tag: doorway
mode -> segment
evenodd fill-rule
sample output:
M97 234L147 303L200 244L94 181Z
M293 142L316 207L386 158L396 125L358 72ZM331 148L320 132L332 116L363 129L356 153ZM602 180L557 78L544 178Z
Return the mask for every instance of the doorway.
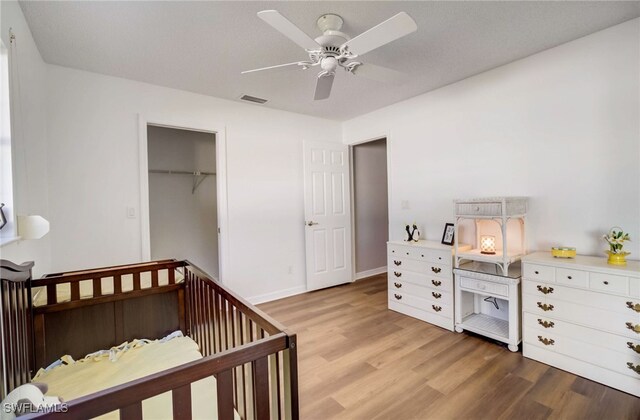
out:
M387 162L387 138L381 138L376 140L358 144L351 147L352 171L352 185L353 219L354 279L358 280L387 272L387 242L389 238L389 204Z
M150 259L155 260L172 258L189 260L215 279L219 279L220 271L218 229L218 200L216 153L216 133L158 126L147 124L147 141L149 224L149 243Z

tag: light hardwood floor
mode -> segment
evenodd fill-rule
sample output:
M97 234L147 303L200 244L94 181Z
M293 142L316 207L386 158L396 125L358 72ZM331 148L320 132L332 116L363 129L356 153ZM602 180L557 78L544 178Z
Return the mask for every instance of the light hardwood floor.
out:
M495 419L640 419L640 399L523 357L521 353L512 353L502 346L474 335L453 333L387 309L386 274L345 285L300 295L260 305L262 309L298 334L300 408L303 419Z

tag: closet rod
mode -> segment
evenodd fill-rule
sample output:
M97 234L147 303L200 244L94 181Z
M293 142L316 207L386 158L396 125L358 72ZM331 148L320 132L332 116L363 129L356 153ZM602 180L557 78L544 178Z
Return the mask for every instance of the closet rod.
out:
M190 175L197 176L209 176L216 175L216 173L214 172L207 172L195 171L191 172L187 171L171 170L160 170L152 169L148 171L151 173L176 174Z

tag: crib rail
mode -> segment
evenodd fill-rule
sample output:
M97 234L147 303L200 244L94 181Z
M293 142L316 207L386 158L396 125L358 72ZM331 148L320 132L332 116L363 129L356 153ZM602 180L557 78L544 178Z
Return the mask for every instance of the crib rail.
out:
M190 384L214 374L217 378L218 420L230 420L234 418L233 406L228 396L231 371L237 365L247 363L258 363L270 354L287 349L288 342L286 334L281 333L231 350L224 351L215 356L210 356L170 369L93 394L70 401L67 406L67 412L55 412L43 414L34 414L20 417L26 419L52 419L91 418L118 410L122 419L142 419L142 401L171 390L173 405L173 418L183 420L191 419L191 407ZM269 416L260 416L261 420Z
M287 347L248 363L239 364L223 376L222 383L218 383L219 389L225 387L229 397L233 397L233 403L240 416L244 419L261 418L297 418L298 412L296 335L285 332L286 328L237 295L209 277L191 263L186 262L185 272L186 284L188 331L190 335L200 346L205 356L218 354L234 348L284 334L287 338Z
M30 373L33 363L32 345L33 341L31 322L31 270L34 264L28 263L17 265L5 260L1 260L0 301L0 367L2 368L0 386L0 401L14 388L30 381Z
M233 419L236 412L243 419L299 419L296 335L209 276L188 261L164 260L154 262L52 274L31 282L30 266L19 267L3 261L1 310L3 315L2 330L2 362L3 372L2 393L28 381L36 369L46 365L62 354L83 355L100 348L107 348L135 337L158 338L178 328L197 342L204 357L196 361L70 401L67 412L35 413L24 418L89 418L116 411L125 419L142 418L142 401L171 390L173 405L173 418L191 419L191 383L213 375L217 381L218 419ZM42 287L47 294L43 306L33 306L30 287ZM16 274L5 271L13 267L23 280L13 280ZM107 327L95 328L96 319ZM62 291L70 292L62 298Z

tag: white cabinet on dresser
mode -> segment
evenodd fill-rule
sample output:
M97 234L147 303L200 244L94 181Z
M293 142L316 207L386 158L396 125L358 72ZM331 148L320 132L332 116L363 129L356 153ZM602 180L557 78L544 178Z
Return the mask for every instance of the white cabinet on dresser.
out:
M635 395L640 397L640 262L630 261L626 267L608 265L605 258L578 256L574 259L555 259L548 253L539 252L523 257L523 355L528 357Z
M453 309L452 247L435 242L422 240L417 242L388 241L388 308L450 330L454 329Z

